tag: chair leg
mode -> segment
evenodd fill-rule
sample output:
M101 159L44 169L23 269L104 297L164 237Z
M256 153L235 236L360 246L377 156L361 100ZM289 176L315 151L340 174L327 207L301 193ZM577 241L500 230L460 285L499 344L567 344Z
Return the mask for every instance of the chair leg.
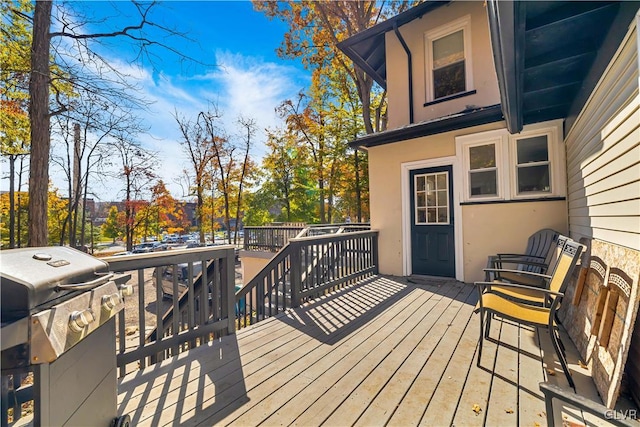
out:
M555 351L570 386L575 392L576 390L575 385L571 376L563 349L564 347L558 335L552 330L550 330L550 337Z
M480 367L480 363L482 355L483 342L484 334L484 314L485 314L481 309L480 314L480 327L479 342L479 346L477 362L477 366Z
M493 313L486 313L486 322L484 332L484 337L488 339L489 337L490 330L491 320L493 316Z

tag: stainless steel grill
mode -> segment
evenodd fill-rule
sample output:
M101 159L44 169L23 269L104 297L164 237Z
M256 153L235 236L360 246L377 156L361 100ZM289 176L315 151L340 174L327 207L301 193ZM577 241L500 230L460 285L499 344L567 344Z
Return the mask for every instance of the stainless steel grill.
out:
M0 274L2 337L2 425L10 425L20 417L20 403L29 400L34 400L33 422L37 425L99 425L126 424L127 418L116 419L116 402L117 396L115 338L115 316L123 307L121 283L127 280L110 273L108 264L89 255L66 247L16 249L2 252ZM22 378L27 372L33 372L33 385L25 387L15 378ZM12 423L6 414L13 408Z

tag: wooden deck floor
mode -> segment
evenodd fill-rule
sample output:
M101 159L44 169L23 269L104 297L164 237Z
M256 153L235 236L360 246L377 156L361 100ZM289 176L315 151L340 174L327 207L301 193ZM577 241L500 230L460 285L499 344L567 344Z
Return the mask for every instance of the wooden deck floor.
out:
M492 321L492 337L500 337L501 344L486 342L480 369L476 365L479 322L473 311L477 298L474 286L457 282L384 277L379 276L313 302L279 317L270 319L217 341L123 378L119 385L119 414L129 413L134 425L230 425L247 426L268 425L335 426L358 425L457 425L546 425L544 402L537 383L547 381L566 387L567 383L553 353L547 334L506 322ZM565 338L571 370L580 394L598 399L587 370L579 367L571 342ZM569 409L564 412L580 424L584 423L580 413Z

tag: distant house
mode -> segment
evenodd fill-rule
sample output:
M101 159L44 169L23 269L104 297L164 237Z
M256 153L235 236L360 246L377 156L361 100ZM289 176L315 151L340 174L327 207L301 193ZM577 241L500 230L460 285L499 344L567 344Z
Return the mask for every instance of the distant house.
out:
M640 327L634 327L638 306L640 266L640 113L638 63L638 2L526 2L489 0L485 2L427 1L342 42L339 47L388 92L388 130L358 139L351 144L369 152L371 228L379 230L380 273L442 276L470 282L481 279L488 254L523 251L528 236L541 228L551 228L587 242L591 258L603 261L603 287L612 268L629 278L629 310L618 314L617 347L604 346L596 321L608 297L596 285L576 298L568 311L569 332L585 360L591 362L604 403L615 402L622 372L625 368L636 396L640 396Z

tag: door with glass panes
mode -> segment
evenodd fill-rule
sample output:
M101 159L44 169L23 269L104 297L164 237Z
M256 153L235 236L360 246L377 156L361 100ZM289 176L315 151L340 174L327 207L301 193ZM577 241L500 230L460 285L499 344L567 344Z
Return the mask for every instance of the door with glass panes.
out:
M444 166L410 171L411 211L411 246L412 274L447 277L455 277L454 217L453 212L453 205L452 166Z

